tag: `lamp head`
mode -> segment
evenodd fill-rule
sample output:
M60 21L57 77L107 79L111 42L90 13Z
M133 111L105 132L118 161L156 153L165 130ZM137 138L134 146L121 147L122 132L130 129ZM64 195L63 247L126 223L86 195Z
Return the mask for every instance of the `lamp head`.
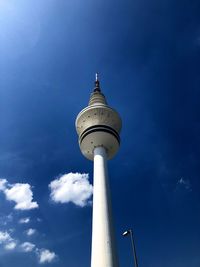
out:
M131 230L128 230L126 231L122 234L124 237L130 234L131 232Z

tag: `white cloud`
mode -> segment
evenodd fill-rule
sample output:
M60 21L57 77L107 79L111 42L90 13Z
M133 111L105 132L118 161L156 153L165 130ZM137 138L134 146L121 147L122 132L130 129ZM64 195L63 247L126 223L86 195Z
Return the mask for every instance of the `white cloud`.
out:
M26 233L28 236L31 236L35 234L36 233L36 229L31 228L27 230Z
M0 244L4 245L4 248L7 250L11 250L15 249L16 245L17 245L17 241L13 239L7 231L4 232L0 231Z
M10 234L6 231L4 232L0 231L0 244L1 244L5 242L7 242L11 240L11 238Z
M0 224L5 226L6 225L10 223L11 221L12 223L13 217L12 213L8 214L10 215L4 215L0 217Z
M20 224L26 224L30 222L30 218L28 217L24 218L21 218L19 221Z
M182 177L178 180L177 185L182 187L183 188L188 191L192 191L191 183L189 179L185 179Z
M29 252L33 251L34 247L35 249L35 244L29 242L25 242L20 245L20 246L23 252Z
M7 180L5 179L0 179L0 191L4 191L6 187Z
M13 214L11 212L10 214L6 216L6 217L8 221L12 221L13 219Z
M39 263L41 264L46 263L50 263L57 257L55 253L50 251L47 249L39 249L38 248L37 253L39 259Z
M36 245L30 242L25 242L18 245L19 241L12 238L8 231L0 231L0 245L2 245L3 246L5 250L10 251L14 250L17 246L19 250L20 251L26 253L32 252L36 253L36 255L40 264L46 263L50 263L54 261L54 260L59 257L54 252L44 248L40 249L36 247ZM30 228L29 230L36 230Z
M83 207L87 205L88 201L92 194L93 189L91 184L89 182L89 175L87 174L75 173L69 173L63 175L52 181L49 185L50 191L51 189L51 195L50 193L51 199L55 202L66 203L71 202L79 206Z
M7 250L11 250L15 249L15 248L17 244L15 241L10 241L12 242L9 242L3 247Z
M32 189L31 191L31 186L28 184L23 184L17 183L13 185L12 186L10 189L7 189L4 191L7 199L16 202L15 209L23 210L27 210L31 209L38 208L38 206L37 202L32 202L33 196Z
M28 253L29 252L35 252L38 258L39 263L41 264L46 263L50 263L54 261L58 256L53 252L47 249L43 248L41 249L37 248L35 244L29 242L25 242L20 245L20 248L23 253L24 252Z
M14 208L20 210L28 210L36 208L38 208L38 204L39 203L31 201L33 200L33 193L31 189L31 187L28 183L24 183L8 184L6 179L0 179L0 190L4 192L5 195L7 200L12 201L14 201L16 204Z

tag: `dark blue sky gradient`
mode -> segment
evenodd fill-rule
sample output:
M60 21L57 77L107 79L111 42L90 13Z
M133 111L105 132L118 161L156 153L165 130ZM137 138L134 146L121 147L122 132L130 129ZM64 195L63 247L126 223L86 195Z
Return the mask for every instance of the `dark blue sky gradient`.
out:
M78 112L87 105L93 86L95 72L99 71L102 90L111 106L118 110L123 120L120 151L109 165L116 233L121 267L128 267L133 264L129 239L122 238L121 233L128 228L134 228L139 263L139 267L200 267L200 163L200 109L199 105L200 93L200 1L148 0L109 0L48 0L44 1L34 0L1 0L0 5L0 178L6 178L10 183L23 182L30 183L33 187L34 198L40 206L38 210L26 211L13 211L13 204L0 195L0 215L5 216L12 212L14 220L11 226L16 229L15 234L20 238L24 228L16 222L20 218L29 215L32 219L32 227L37 229L39 233L33 241L41 247L47 247L56 252L60 259L51 266L90 267L91 219L91 207L80 208L72 204L55 204L50 201L48 185L57 175L72 172L89 173L92 182L92 163L86 160L80 153L74 123ZM0 246L0 267L39 266L34 255L15 252L5 253ZM189 188L180 182L181 178L189 184ZM35 221L38 216L43 220L40 224Z

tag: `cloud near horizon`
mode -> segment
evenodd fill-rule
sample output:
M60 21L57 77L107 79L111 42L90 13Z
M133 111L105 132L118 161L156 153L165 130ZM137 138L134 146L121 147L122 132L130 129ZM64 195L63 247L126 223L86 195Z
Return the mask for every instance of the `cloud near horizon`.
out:
M53 252L49 251L51 250L45 249L37 249L36 251L39 261L40 264L49 263L53 262L57 257L57 255Z
M29 242L25 242L21 244L20 247L21 248L23 252L30 252L34 250L35 246L35 244Z
M17 241L12 238L10 234L6 231L0 231L0 245L3 245L6 251L7 250L11 250L15 249L15 248L17 245Z
M18 252L30 253L31 252L35 253L37 256L39 264L48 263L50 263L59 257L55 254L56 253L45 248L40 249L36 247L36 245L30 242L24 242L20 244L20 241L13 238L8 231L0 231L0 244L5 250L10 251L17 249Z
M12 201L14 201L16 204L14 208L14 209L19 210L27 210L34 209L39 207L38 203L33 201L33 194L31 185L27 183L22 183L8 184L8 181L5 179L0 179L0 191L2 191L5 195L7 200Z
M36 233L36 229L30 228L29 229L25 231L25 232L27 236L31 236L35 234Z
M89 204L89 200L91 196L93 191L93 187L92 186L89 182L89 174L73 173L69 173L67 174L61 175L61 176L54 180L49 184L49 187L51 191L50 196L52 201L59 203L67 203L71 202L78 206L83 207Z
M30 222L30 218L28 217L24 218L22 218L17 222L21 224L26 224Z
M12 241L8 243L3 247L7 250L12 250L16 248L17 244L15 241Z

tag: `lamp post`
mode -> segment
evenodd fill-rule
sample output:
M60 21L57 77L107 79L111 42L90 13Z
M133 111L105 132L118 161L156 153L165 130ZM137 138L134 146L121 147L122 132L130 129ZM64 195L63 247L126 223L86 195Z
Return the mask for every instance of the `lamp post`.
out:
M138 267L137 255L136 254L136 249L134 241L133 234L132 230L131 229L126 231L123 233L123 235L124 237L129 235L130 233L132 248L133 252L134 262L135 267Z

